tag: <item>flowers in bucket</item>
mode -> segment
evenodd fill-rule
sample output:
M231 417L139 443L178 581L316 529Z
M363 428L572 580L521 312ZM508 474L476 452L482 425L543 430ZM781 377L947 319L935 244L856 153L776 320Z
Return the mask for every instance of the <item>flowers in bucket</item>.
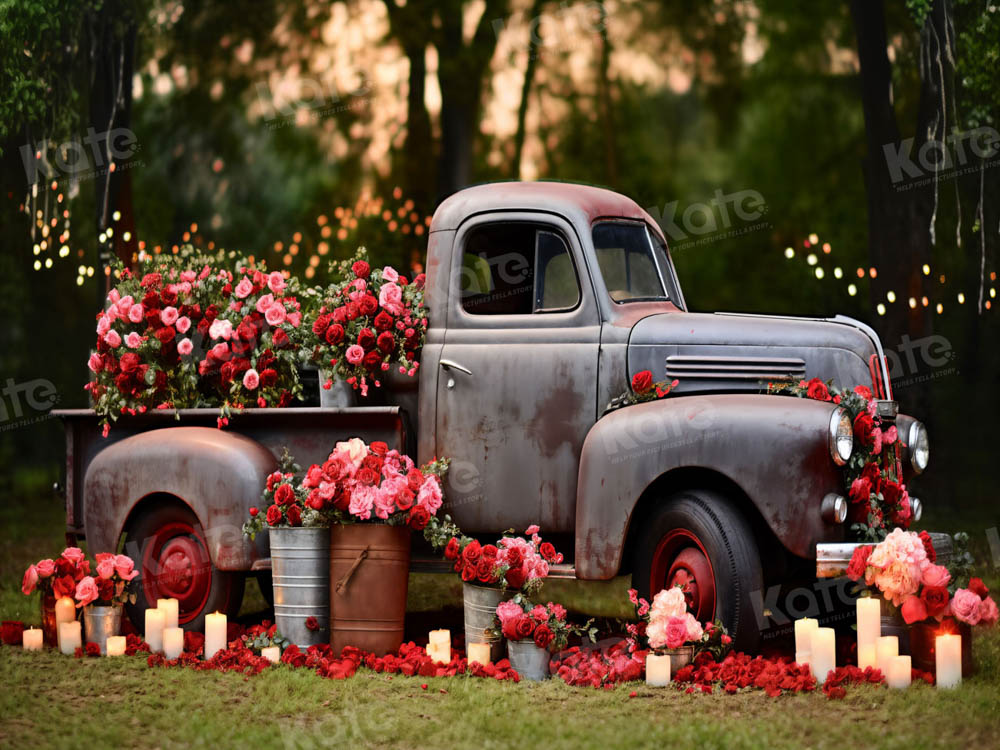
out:
M97 553L96 558L96 575L86 575L78 582L74 594L78 608L94 604L106 606L120 606L126 602L135 603L136 593L129 590L129 583L139 575L131 558L125 555L117 555L109 553Z
M413 378L419 367L417 352L423 344L427 323L424 305L424 274L419 274L410 282L390 266L371 268L365 248L360 248L354 258L341 263L338 270L341 280L330 285L323 294L323 301L316 314L307 320L312 359L325 371L331 371L366 397L370 383L379 388L383 374L393 368ZM329 389L333 383L329 379L322 387Z
M995 624L1000 617L996 603L989 595L989 591L979 578L972 578L966 588L959 588L946 567L936 564L936 554L929 534L925 532L917 533L895 529L878 545L865 545L855 548L847 573L852 580L859 581L881 593L884 598L899 608L903 619L910 624L933 618L940 622L951 617L971 626Z
M536 646L556 653L565 649L570 635L587 636L592 642L596 641L597 628L591 627L592 619L582 626L573 625L567 621L567 612L563 606L550 602L544 605L534 604L525 596L517 594L511 600L502 602L497 606L493 635L497 637L501 636L510 641L532 640Z
M244 647L259 655L262 649L276 646L283 650L291 644L277 629L277 625L266 620L259 624L248 627L246 631L241 637Z
M718 659L729 649L732 640L720 621L703 625L688 611L683 588L678 585L660 591L654 597L652 603L640 597L635 589L630 589L628 595L635 608L640 623L630 623L627 627L631 651L650 650L660 653L692 646L696 654L706 651Z
M56 560L46 558L27 567L22 580L22 593L29 596L37 590L41 592L43 597L50 593L57 598L67 597L74 598L79 582L91 573L90 562L79 547L66 547Z

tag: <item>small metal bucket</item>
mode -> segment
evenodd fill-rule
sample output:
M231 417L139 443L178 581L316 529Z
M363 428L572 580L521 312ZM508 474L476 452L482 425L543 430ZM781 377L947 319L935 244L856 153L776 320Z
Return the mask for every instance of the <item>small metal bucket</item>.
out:
M86 605L84 609L83 617L84 637L84 644L91 642L98 644L102 655L107 655L107 637L120 635L121 626L122 605L112 606Z
M356 405L355 391L351 385L338 377L332 372L319 370L319 379L320 406L324 408L346 408ZM329 390L323 386L328 380L333 381Z
M663 653L669 655L671 663L671 675L675 675L678 671L692 662L694 654L694 645L688 645L675 649L666 649Z
M507 645L511 666L522 678L535 681L548 680L550 657L549 651L536 645L531 638L519 641L508 641Z
M329 528L269 528L275 619L278 631L291 642L303 648L316 644L326 643L329 638ZM314 616L319 626L316 631L306 628L306 619Z
M493 627L497 605L502 601L509 599L511 595L494 588L474 585L466 582L463 586L464 618L464 625L466 644L475 643L486 643L490 645L491 653L491 661L496 662L503 658L504 646L504 639L491 634L489 630Z

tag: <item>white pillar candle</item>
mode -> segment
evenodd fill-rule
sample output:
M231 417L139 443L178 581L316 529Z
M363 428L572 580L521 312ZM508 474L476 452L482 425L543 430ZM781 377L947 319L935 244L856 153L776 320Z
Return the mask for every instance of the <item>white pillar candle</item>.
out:
M887 683L890 688L906 688L910 686L912 673L911 658L909 655L897 655L890 660L887 678Z
M886 678L888 675L888 669L892 659L898 655L898 636L880 636L876 645L876 665Z
M877 647L876 643L862 645L858 645L858 667L863 670L870 666L873 669L877 669Z
M280 646L272 646L261 649L261 656L268 659L271 663L279 663L281 656Z
M645 665L646 671L646 684L659 687L666 686L671 682L671 660L669 655L659 655L648 653L646 659Z
M164 655L166 659L177 659L183 651L184 639L184 629L177 627L168 627L163 629L163 638L162 642Z
M429 644L443 644L450 652L451 642L451 634L449 630L445 629L435 630L429 632Z
M825 683L828 672L836 668L836 649L835 632L833 628L817 628L811 633L810 664L813 675L819 684Z
M61 643L58 638L59 631L59 627L62 623L74 621L77 617L77 611L74 600L69 597L62 597L55 602L55 616L57 639L57 646L61 648Z
M74 620L69 622L63 622L59 624L58 637L61 653L69 655L73 655L76 648L82 647L81 630L81 622Z
M166 618L164 628L174 628L178 627L179 606L178 600L174 598L157 599L157 609L164 611Z
M108 636L106 643L106 656L120 656L125 654L126 645L127 641L125 636Z
M435 662L443 664L448 664L451 660L451 654L450 647L442 643L433 643L428 644L427 651L428 656Z
M490 662L491 658L491 649L489 643L470 643L467 647L467 659L469 663L477 662L484 666Z
M211 659L217 651L225 649L227 644L227 618L225 613L215 613L206 615L205 632L204 655L205 659Z
M957 634L942 634L937 636L935 645L936 683L939 688L950 688L958 686L962 680L961 636Z
M812 632L818 628L819 624L816 619L808 618L803 618L795 621L794 625L795 641L795 649L796 653L808 653L811 648L811 640Z
M872 597L864 597L856 599L857 644L860 660L861 647L869 645L874 646L881 635L881 604L879 599Z
M22 648L27 651L38 651L42 649L43 641L43 631L39 629L29 629L22 632Z
M145 613L144 630L144 640L149 646L152 653L163 653L163 634L166 616L165 612L159 609L146 609Z
M811 661L811 654L809 650L803 651L796 651L795 658L795 662L798 664L809 664Z

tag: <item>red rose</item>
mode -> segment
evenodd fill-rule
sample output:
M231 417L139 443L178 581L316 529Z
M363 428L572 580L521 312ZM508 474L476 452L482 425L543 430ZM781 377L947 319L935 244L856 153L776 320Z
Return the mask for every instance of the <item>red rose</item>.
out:
M334 322L342 324L347 321L347 310L346 306L342 306L335 309L332 314Z
M290 505L286 511L286 516L288 521L291 526L301 526L301 511L298 505Z
M370 469L377 474L381 473L384 461L381 457L375 454L370 453L362 459L362 466Z
M351 268L354 274L359 278L367 278L370 272L370 266L366 261L360 260L353 263Z
M19 621L5 620L0 627L0 639L4 644L14 646L20 646L22 643L22 635L25 629L23 622Z
M481 557L476 565L477 577L481 583L490 583L494 581L493 570L494 564L492 560Z
M371 469L364 466L358 470L356 474L356 478L359 484L368 485L374 485L378 483L379 479L378 473Z
M342 342L344 338L344 327L338 323L335 323L327 328L325 332L325 339L328 344L332 345L336 345Z
M282 484L277 489L275 493L275 502L279 505L287 505L293 503L295 500L295 494L293 488L288 484Z
M384 353L390 353L393 349L395 345L395 341L393 335L388 330L378 335L376 343L378 349Z
M64 575L55 579L53 583L53 591L56 598L69 597L73 598L76 588L76 581L73 575Z
M507 562L511 568L520 567L523 561L523 556L521 550L515 546L507 549Z
M940 586L924 586L920 596L926 608L927 616L931 617L935 617L943 612L947 606L950 600L950 596L946 587Z
M862 411L854 420L853 426L855 438L863 445L871 448L874 444L874 437L873 433L874 427L874 423L872 418L866 411Z
M128 352L122 355L119 361L119 365L122 371L126 373L131 373L137 368L140 363L139 355L133 352Z
M487 544L482 547L482 557L489 560L495 560L498 554L498 549L495 545L491 544Z
M971 578L967 587L968 590L978 595L981 599L985 599L989 595L989 590L985 585L981 579L977 577Z
M536 646L543 648L548 648L549 644L553 641L555 636L550 628L547 624L543 623L537 626L534 632L533 637Z
M368 316L373 314L378 308L378 303L375 297L369 294L367 294L362 297L358 303L359 312L362 315Z
M283 329L279 328L274 331L272 338L272 341L274 348L279 350L284 349L290 346L291 342L286 332Z
M277 526L282 520L282 512L280 506L273 505L268 508L266 516L267 523L271 526Z
M255 517L257 516L259 512L258 508L254 507L250 507L249 509L249 513L251 517Z
M473 540L463 549L462 554L463 560L467 563L476 564L481 556L481 546L478 540Z
M319 622L315 616L308 616L305 621L305 626L307 630L314 631L318 631L320 628Z
M464 582L471 582L476 580L477 576L477 567L473 564L466 564L461 569L461 577Z
M452 537L447 544L444 551L444 557L449 560L453 560L457 559L460 553L459 543L456 537Z
M399 510L404 511L409 510L413 505L416 496L408 488L404 488L397 493L396 500L396 504Z
M314 510L322 510L325 505L325 500L321 497L318 489L313 489L309 494L305 502L306 506Z
M828 401L831 399L829 391L825 383L824 383L818 378L813 378L807 385L807 397L811 399L823 401Z
M384 311L380 311L375 317L373 324L375 329L381 332L383 331L387 331L393 326L393 318Z
M854 393L862 397L866 402L872 399L872 393L870 389L864 386L859 385L854 388Z
M905 622L910 625L928 618L928 612L924 600L920 597L913 595L909 595L902 603L900 610Z
M557 554L553 544L547 542L542 542L539 547L539 553L544 560L551 562L554 560Z
M412 492L418 492L425 480L424 474L418 468L413 468L408 471L406 476L409 488Z
M919 533L919 537L922 543L929 561L936 564L936 554L930 534L925 530Z
M408 520L408 524L412 529L420 531L426 527L430 520L431 516L429 511L425 505L417 505L410 509Z
M260 372L260 384L264 387L270 387L276 384L278 377L277 372L273 369L265 369Z
M522 567L519 565L516 567L512 567L506 572L505 577L510 587L515 589L519 589L523 586L526 577Z
M635 374L632 379L632 389L635 393L640 394L644 393L650 390L653 384L652 373L648 369Z
M526 614L522 614L515 619L514 630L517 636L516 640L524 639L532 637L535 629L535 622Z
M860 580L864 577L867 566L868 560L873 551L874 547L870 545L863 545L855 548L847 570L847 574L850 579L856 581Z
M324 336L325 332L329 327L332 320L332 315L328 314L321 314L312 325L312 330L315 335L320 337Z
M381 361L381 358L377 351L370 351L363 357L363 365L369 370L373 371L377 368Z

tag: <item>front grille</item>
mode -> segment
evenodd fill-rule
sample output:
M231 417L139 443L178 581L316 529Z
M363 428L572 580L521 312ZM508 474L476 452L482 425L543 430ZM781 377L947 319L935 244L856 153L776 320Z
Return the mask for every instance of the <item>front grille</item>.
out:
M796 358L722 356L685 355L671 355L666 358L666 373L668 378L687 379L703 379L759 381L766 380L799 380L805 377L806 368L804 360Z

